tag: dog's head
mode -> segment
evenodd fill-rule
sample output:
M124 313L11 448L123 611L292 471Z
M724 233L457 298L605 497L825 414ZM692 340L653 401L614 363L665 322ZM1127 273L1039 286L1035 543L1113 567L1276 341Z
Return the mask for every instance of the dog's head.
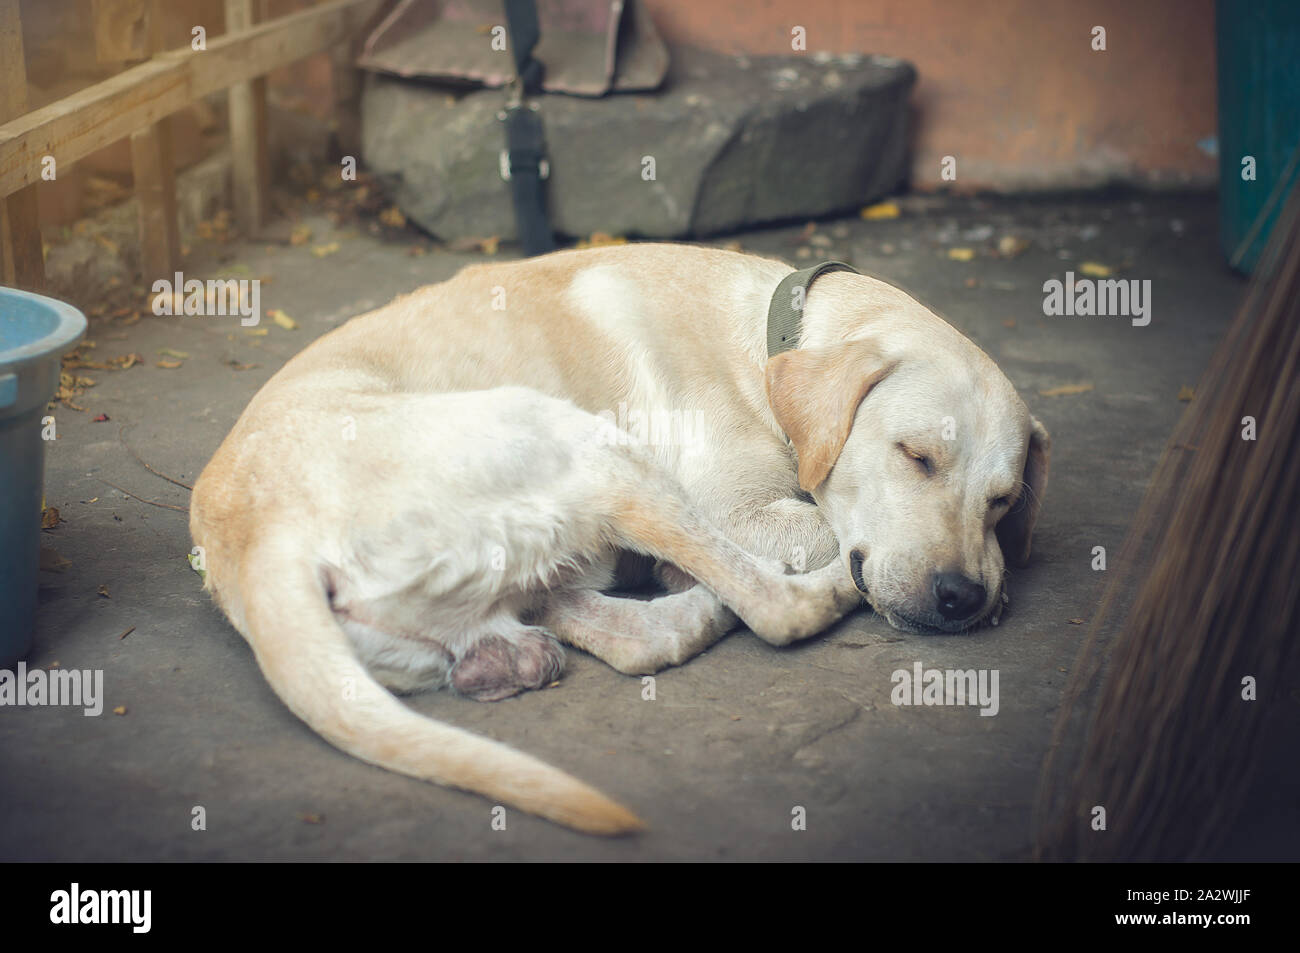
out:
M991 614L1001 598L1005 564L1024 564L1048 479L1050 438L1044 426L1033 418L1008 379L979 348L903 292L863 275L824 277L809 293L804 322L811 328L801 349L776 355L767 363L766 380L770 408L798 454L798 481L823 510L840 543L840 558L871 605L895 627L920 631L956 632L973 627Z

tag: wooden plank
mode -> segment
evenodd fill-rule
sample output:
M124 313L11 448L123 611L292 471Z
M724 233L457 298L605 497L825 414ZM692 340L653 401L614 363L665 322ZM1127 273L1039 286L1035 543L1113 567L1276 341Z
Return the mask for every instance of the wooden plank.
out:
M42 291L45 283L42 241L39 224L38 186L34 183L9 194L0 192L0 235L0 284L31 291ZM21 24L18 0L0 0L0 123L18 116L26 110L26 95L27 85Z
M171 122L170 118L164 118L152 126L134 133L130 137L132 166L141 245L141 268L147 285L159 277L170 277L180 269L181 259L179 226Z
M165 117L150 126L132 133L130 139L134 194L137 202L142 272L146 285L161 277L171 278L181 267L180 238L171 118ZM161 18L158 0L152 0L145 11L144 41L146 52L160 48Z
M384 0L333 0L256 26L246 32L208 39L206 52L186 48L170 51L66 98L0 125L0 195L7 195L40 179L40 155L55 154L60 164L73 162L158 120L197 99L342 43Z
M236 221L244 237L256 236L265 222L268 202L269 176L265 76L233 84L228 92L233 194ZM255 0L225 0L225 12L228 35L244 34L253 27L256 19Z
M161 51L162 47L150 43L149 0L91 0L91 10L97 62L103 65L118 66L148 58L152 53Z

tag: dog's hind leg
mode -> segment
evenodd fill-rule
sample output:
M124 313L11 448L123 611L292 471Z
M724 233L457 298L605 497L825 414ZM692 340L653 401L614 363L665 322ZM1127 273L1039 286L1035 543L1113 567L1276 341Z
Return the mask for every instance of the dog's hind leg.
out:
M486 634L477 639L456 661L450 672L450 682L458 693L483 701L496 701L519 693L544 687L559 678L564 668L564 651L549 632L542 628L519 623L502 632Z
M714 594L699 584L689 590L649 600L610 597L592 589L568 589L553 594L537 619L565 643L589 652L624 674L651 674L670 666L679 665L706 650L740 622Z

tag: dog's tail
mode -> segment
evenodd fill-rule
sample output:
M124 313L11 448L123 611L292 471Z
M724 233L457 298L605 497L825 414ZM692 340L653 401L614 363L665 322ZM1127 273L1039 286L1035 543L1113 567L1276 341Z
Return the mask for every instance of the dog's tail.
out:
M266 540L249 552L241 567L240 588L244 598L245 632L267 681L290 709L329 742L357 758L392 771L446 786L468 790L587 833L614 835L642 829L644 825L634 814L588 785L555 768L510 747L419 715L403 704L372 678L356 656L330 608L324 585L311 560L292 544L281 548Z

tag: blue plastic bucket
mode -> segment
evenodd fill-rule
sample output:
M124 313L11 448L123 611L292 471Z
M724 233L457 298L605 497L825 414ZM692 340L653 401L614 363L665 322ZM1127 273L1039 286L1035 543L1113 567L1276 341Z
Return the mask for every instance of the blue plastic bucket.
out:
M62 355L79 342L88 327L84 315L71 305L43 296L0 286L0 668L9 668L30 650L37 598L44 455L42 416L59 383Z

